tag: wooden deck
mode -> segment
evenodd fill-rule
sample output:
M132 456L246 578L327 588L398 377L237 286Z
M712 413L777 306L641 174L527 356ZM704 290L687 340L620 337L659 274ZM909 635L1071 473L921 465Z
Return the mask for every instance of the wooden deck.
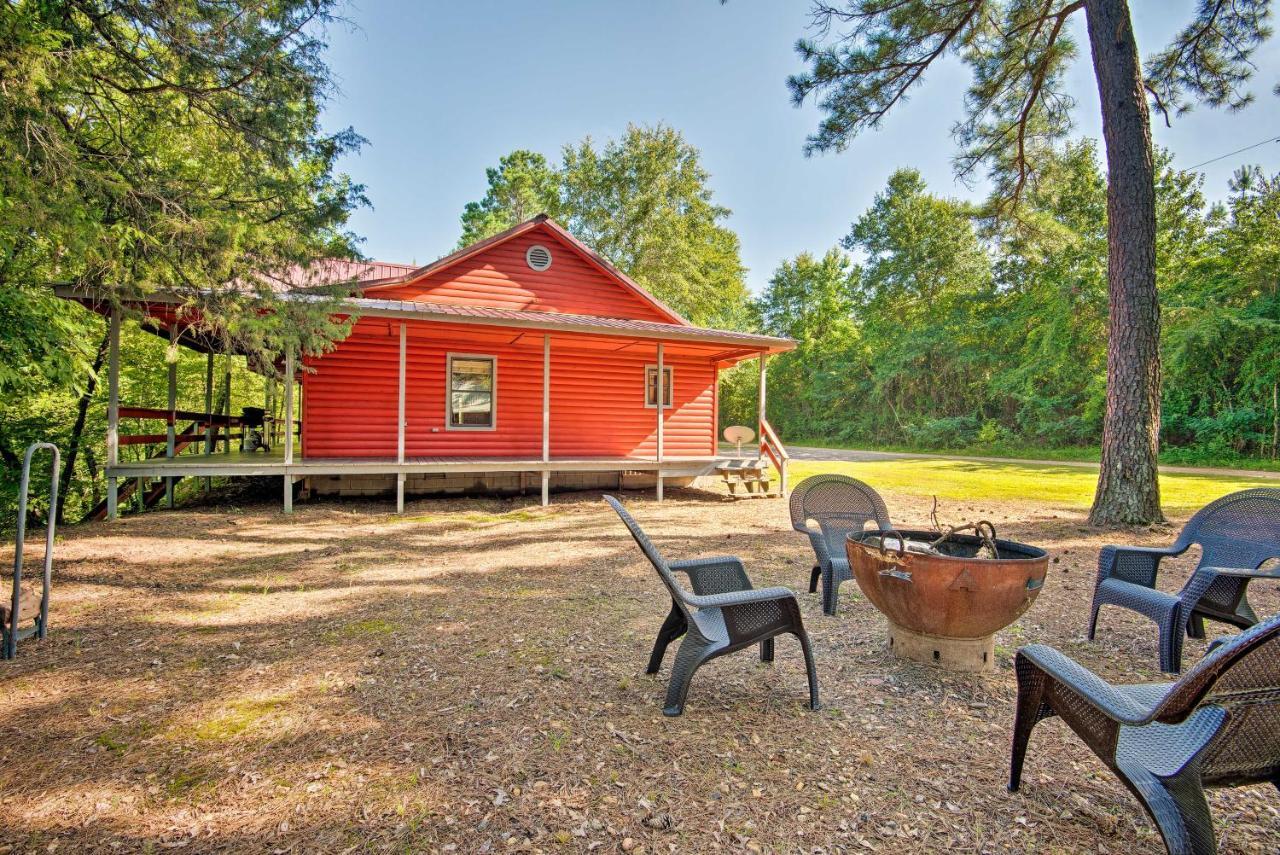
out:
M278 476L398 474L465 472L472 473L521 472L616 471L636 471L659 472L668 478L712 474L722 457L667 457L660 462L652 458L622 457L553 458L549 462L540 459L483 457L407 457L402 464L393 458L329 458L303 459L296 451L292 463L286 463L282 449L269 452L248 453L237 451L209 454L186 454L173 457L120 462L106 470L106 476L119 478L175 476L179 477L232 476Z

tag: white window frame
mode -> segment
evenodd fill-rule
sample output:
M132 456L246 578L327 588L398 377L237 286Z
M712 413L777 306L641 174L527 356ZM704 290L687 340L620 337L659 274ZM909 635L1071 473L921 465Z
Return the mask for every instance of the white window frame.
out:
M674 405L674 366L664 363L663 369L669 380L667 387L661 390L660 394L664 400L663 409L672 409ZM649 379L651 373L656 375L658 365L654 363L645 365L643 389L644 405L646 409L656 409L656 401L651 403L648 397Z
M490 354L477 354L448 352L446 357L445 390L445 430L450 431L495 431L497 427L498 377L498 358ZM492 379L491 386L491 421L489 425L454 425L452 419L454 413L452 407L452 377L453 373L452 364L455 359L462 360L484 360L490 362Z

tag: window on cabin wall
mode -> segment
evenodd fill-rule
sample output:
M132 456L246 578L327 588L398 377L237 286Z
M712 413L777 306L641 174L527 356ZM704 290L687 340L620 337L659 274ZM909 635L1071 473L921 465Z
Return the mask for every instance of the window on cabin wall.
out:
M454 430L493 430L496 425L496 358L491 356L449 354L448 359L448 428Z
M657 399L657 365L648 365L645 370L645 407L650 408L655 408ZM664 381L663 386L663 408L671 408L673 404L673 366L663 366Z

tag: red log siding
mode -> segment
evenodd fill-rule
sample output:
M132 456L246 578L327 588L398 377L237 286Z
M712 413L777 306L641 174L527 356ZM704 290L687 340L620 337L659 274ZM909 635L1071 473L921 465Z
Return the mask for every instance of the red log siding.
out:
M542 445L543 334L491 327L463 327L409 322L406 383L406 456L474 456L540 458ZM656 441L656 412L644 406L644 367L656 362L655 345L647 343L619 351L622 341L604 348L587 338L556 334L552 342L551 457L638 456L653 458ZM303 376L304 457L395 457L399 344L399 323L365 318L333 352L307 362L312 371ZM663 361L674 368L675 406L666 411L664 448L666 456L711 456L714 452L716 367L706 357L672 354ZM489 354L497 358L497 425L494 431L446 431L445 373L447 353Z
M473 305L508 309L542 311L666 322L671 321L649 303L581 256L577 250L563 243L549 231L535 230L502 243L417 282L402 285L377 288L368 292L369 297L411 300L446 304ZM533 243L549 247L553 257L552 267L542 273L531 269L524 260L526 251Z

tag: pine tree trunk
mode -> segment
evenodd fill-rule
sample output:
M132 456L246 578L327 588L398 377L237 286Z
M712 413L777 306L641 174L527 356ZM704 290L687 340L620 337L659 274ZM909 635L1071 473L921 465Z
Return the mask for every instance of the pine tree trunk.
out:
M1155 276L1155 210L1154 169L1149 114L1142 83L1140 61L1126 0L1086 0L1085 5L1093 63L1099 91L1108 170L1108 261L1109 329L1107 357L1107 394L1099 481L1089 520L1094 525L1141 524L1164 520L1160 506L1157 460L1160 416L1159 307Z

